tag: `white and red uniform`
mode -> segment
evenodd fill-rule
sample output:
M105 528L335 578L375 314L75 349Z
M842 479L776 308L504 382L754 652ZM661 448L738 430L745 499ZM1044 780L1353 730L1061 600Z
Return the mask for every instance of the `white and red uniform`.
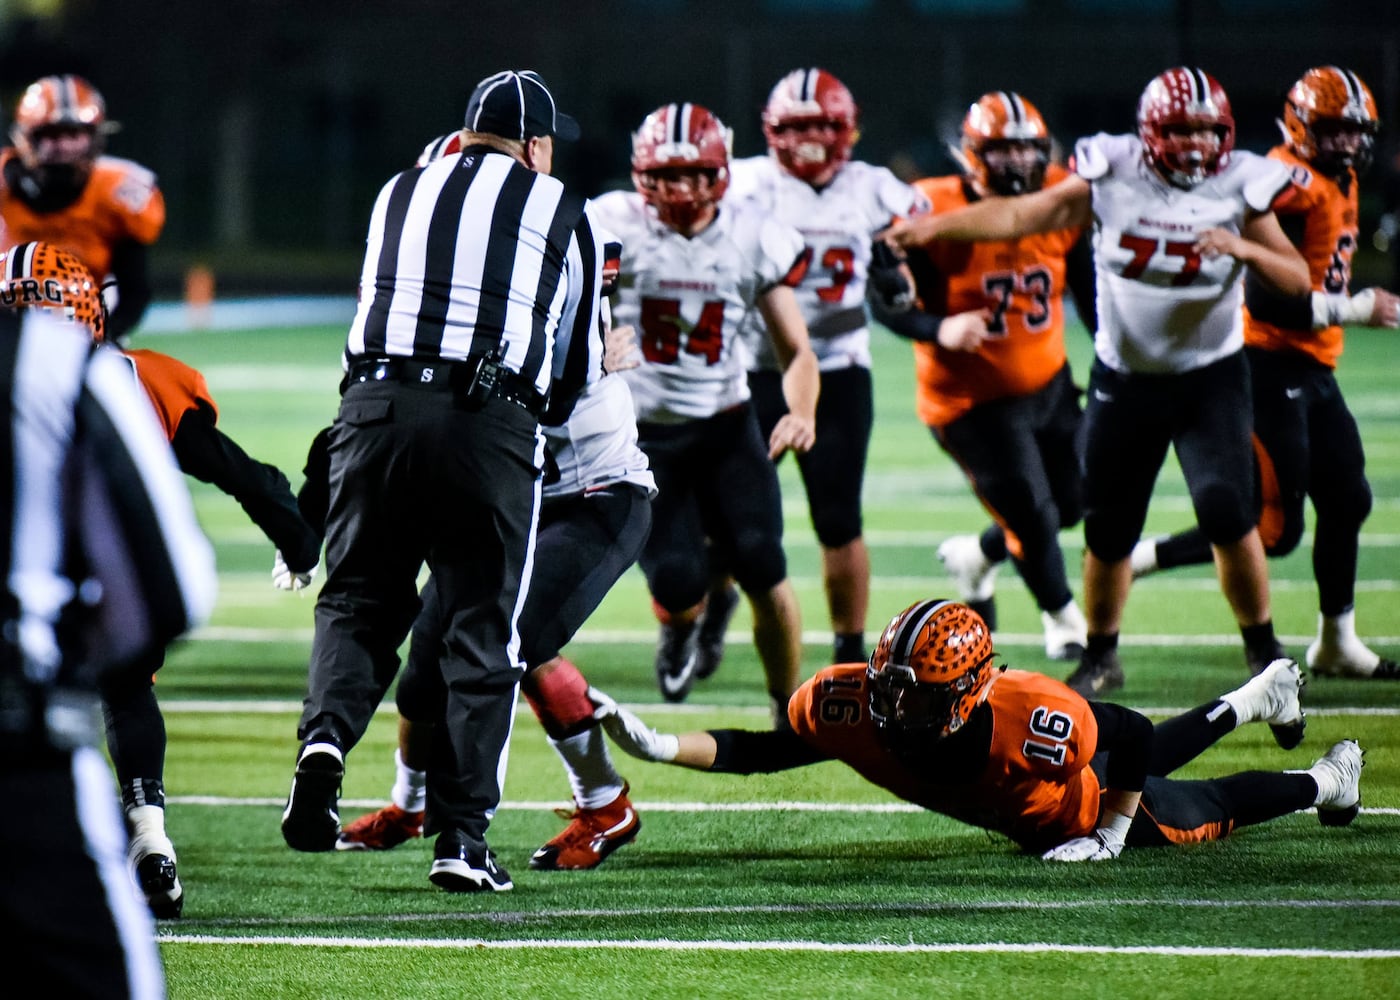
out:
M1098 288L1097 358L1119 372L1166 373L1198 369L1243 349L1242 284L1245 265L1233 256L1201 257L1192 247L1203 231L1216 226L1239 234L1249 212L1266 212L1290 184L1288 170L1278 162L1241 150L1233 151L1223 169L1188 191L1170 185L1144 161L1142 144L1136 136L1099 134L1079 140L1075 153L1075 172L1092 183L1095 263Z

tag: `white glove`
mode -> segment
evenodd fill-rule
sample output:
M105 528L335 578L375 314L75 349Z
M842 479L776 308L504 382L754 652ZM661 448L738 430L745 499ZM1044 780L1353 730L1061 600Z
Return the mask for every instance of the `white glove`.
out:
M316 569L315 565L305 572L294 572L289 569L280 551L276 551L272 573L272 581L275 589L286 591L299 591L309 587L314 577Z
M657 762L668 762L674 760L679 751L679 738L673 734L661 733L652 728L632 712L621 707L607 694L590 686L588 690L588 696L595 706L594 718L600 721L606 732L622 750L632 756L645 760Z
M1110 860L1118 857L1124 848L1126 837L1132 821L1132 817L1110 810L1105 810L1100 826L1090 835L1071 840L1042 854L1042 860L1073 862Z

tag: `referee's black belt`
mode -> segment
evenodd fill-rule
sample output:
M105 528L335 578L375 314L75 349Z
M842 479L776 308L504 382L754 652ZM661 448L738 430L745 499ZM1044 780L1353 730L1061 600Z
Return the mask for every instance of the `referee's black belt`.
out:
M499 398L518 405L538 417L544 408L546 397L536 389L533 382L487 355L474 355L462 360L422 359L376 356L359 356L350 359L348 371L349 383L387 381L416 386L425 389L453 391L458 399L475 408L489 398Z

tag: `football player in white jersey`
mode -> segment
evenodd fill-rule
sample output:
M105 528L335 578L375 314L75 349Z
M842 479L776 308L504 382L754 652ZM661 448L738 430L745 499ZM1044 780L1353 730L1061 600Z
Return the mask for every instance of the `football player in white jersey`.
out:
M653 527L640 559L662 628L655 668L663 697L673 701L685 699L695 678L698 618L704 607L709 580L707 543L734 575L751 603L755 643L773 702L775 724L785 724L787 700L799 682L801 651L800 609L788 578L782 542L782 509L774 460L788 450L804 453L814 445L819 369L794 292L811 259L800 234L757 210L723 199L729 180L730 132L707 108L678 102L652 112L633 136L633 192L610 192L594 200L595 217L623 243L616 320L638 328L642 363L626 373L636 404L640 445L650 459L659 492L653 506ZM764 320L783 373L782 388L787 410L764 440L753 414L739 330L756 313Z
M1218 82L1200 69L1177 67L1152 79L1139 100L1137 135L1095 135L1079 141L1074 158L1077 176L1032 195L989 199L966 209L898 224L887 235L898 245L920 245L931 239L1001 239L1093 222L1098 324L1085 420L1085 553L1083 590L1088 629L1086 651L1068 683L1091 699L1123 686L1117 636L1131 581L1130 553L1141 533L1155 480L1171 445L1183 469L1199 525L1211 541L1222 588L1240 626L1250 667L1257 672L1283 653L1272 626L1265 556L1255 522L1248 373L1243 353L1242 284L1246 269L1284 295L1304 295L1309 289L1307 264L1285 236L1271 207L1290 182L1283 165L1234 148L1234 123L1227 96Z
M866 292L872 265L871 237L897 219L928 211L925 197L886 168L850 159L858 135L858 109L848 88L828 70L806 67L785 74L772 89L761 119L768 153L732 161L728 203L742 199L801 233L812 260L795 292L820 367L820 398L816 412L817 444L798 460L812 521L822 552L823 577L834 642L834 662L865 662L864 631L869 601L870 558L862 533L861 491L874 414ZM787 410L782 385L783 371L760 313L750 313L742 331L749 354L748 381L761 432L767 435ZM737 598L727 581L722 589L712 589L702 621L697 676L706 677L719 665L725 624ZM913 289L893 276L894 297L906 296L898 306L906 309Z

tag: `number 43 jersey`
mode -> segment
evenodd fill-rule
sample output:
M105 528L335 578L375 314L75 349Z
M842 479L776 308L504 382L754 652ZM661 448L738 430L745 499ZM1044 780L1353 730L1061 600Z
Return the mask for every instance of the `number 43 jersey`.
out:
M788 717L795 733L809 746L847 764L871 782L915 804L966 823L1003 834L1028 849L1041 850L1090 833L1097 825L1101 788L1090 763L1098 744L1098 727L1088 702L1058 681L1038 673L1008 669L993 678L984 701L961 730L931 745L928 758L914 768L893 753L870 715L867 669L863 663L830 666L802 685L789 701Z
M1099 134L1079 140L1075 153L1075 171L1092 185L1098 324L1095 353L1108 366L1122 372L1166 373L1197 370L1243 348L1242 282L1245 265L1230 255L1205 258L1193 248L1203 231L1217 227L1239 234L1250 213L1266 212L1291 183L1287 169L1277 162L1237 148L1223 169L1188 191L1170 185L1144 160L1142 143L1136 136Z
M797 287L809 260L800 233L737 203L721 202L716 218L704 231L688 239L659 221L638 194L618 191L592 199L597 220L623 244L618 291L613 313L615 323L635 325L643 361L637 368L624 372L633 395L638 422L671 424L709 417L747 401L746 354L740 343L740 329L749 316L759 317L758 300L779 283Z

